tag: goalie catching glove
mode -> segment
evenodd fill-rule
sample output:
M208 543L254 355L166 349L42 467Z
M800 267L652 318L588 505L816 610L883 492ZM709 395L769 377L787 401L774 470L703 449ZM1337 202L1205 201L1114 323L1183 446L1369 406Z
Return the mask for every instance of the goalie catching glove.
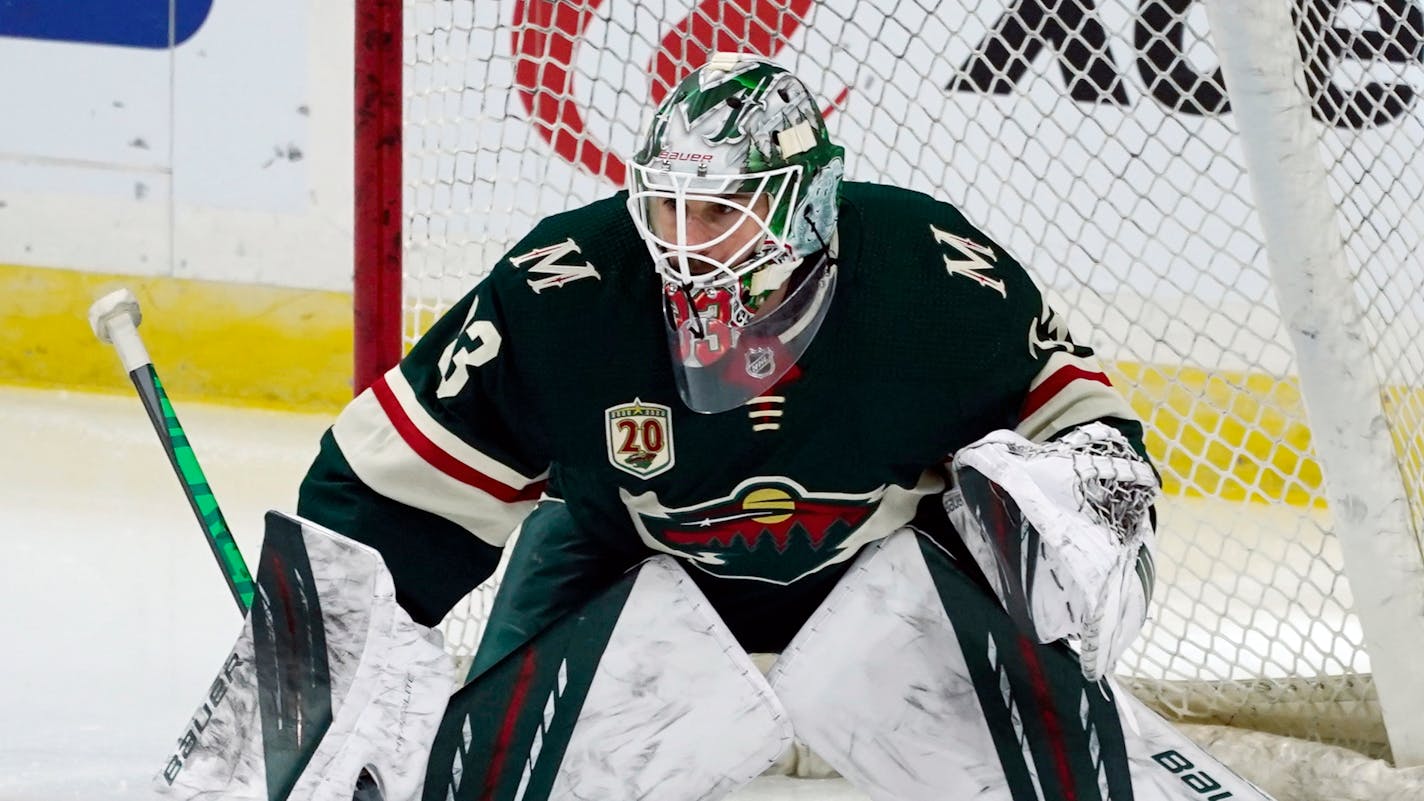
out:
M1066 638L1078 648L1083 675L1091 681L1104 677L1140 631L1145 620L1154 577L1152 552L1155 542L1150 511L1159 487L1155 473L1115 428L1092 422L1048 443L1034 443L1008 430L996 431L960 450L951 461L954 486L944 497L949 516L1004 607L1023 630L1042 644Z

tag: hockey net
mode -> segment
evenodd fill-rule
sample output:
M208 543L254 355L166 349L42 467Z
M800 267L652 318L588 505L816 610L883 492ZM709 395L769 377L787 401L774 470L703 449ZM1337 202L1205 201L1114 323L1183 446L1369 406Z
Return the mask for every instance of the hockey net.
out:
M1167 492L1160 509L1160 572L1153 619L1119 668L1120 678L1167 716L1189 722L1243 726L1385 758L1391 755L1372 664L1338 528L1305 412L1298 339L1278 301L1282 257L1269 247L1263 203L1298 200L1293 190L1253 184L1239 110L1231 108L1207 4L1181 0L1044 0L933 2L929 0L682 0L405 0L400 338L408 345L543 216L609 195L623 184L624 164L650 105L711 51L741 49L771 55L801 76L823 100L830 129L848 151L848 178L906 185L952 202L1029 267L1074 328L1104 356L1116 385L1148 423L1148 443ZM1406 0L1303 0L1283 9L1292 19L1270 33L1297 62L1292 79L1310 119L1295 133L1324 170L1323 212L1343 237L1338 258L1350 290L1334 299L1363 345L1393 456L1380 481L1406 487L1404 562L1418 562L1424 425L1424 271L1417 251L1424 229L1424 116L1411 87L1423 84L1421 10ZM467 600L444 624L452 649L468 655L476 640L489 587Z

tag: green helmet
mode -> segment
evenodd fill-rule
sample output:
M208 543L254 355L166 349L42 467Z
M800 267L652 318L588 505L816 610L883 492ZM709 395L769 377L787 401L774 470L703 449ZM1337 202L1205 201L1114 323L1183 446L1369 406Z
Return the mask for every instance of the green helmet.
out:
M629 167L629 209L665 283L689 287L746 285L753 300L783 283L802 259L826 248L835 229L844 150L831 142L820 111L805 85L786 69L766 59L740 53L718 53L682 81L659 106ZM683 219L689 201L706 201L723 206L727 215L757 230L749 245L724 259L713 255L718 240L700 239L683 225L658 228L655 203L667 206L670 219Z
M690 409L708 414L735 408L770 388L790 369L814 337L828 309L835 284L834 246L844 150L831 142L822 116L807 87L785 69L763 58L735 53L718 53L679 84L657 110L628 169L629 210L662 279L669 338L679 390Z

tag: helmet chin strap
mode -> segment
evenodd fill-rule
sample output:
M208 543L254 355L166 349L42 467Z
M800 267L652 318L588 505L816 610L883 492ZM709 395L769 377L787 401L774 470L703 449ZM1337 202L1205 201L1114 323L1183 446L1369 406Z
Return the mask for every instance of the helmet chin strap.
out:
M803 216L806 222L813 234L817 239L821 246L822 251L828 251L829 245L824 236L822 236L815 224L811 211L811 207L808 205L803 207Z
M699 338L706 338L708 333L701 315L696 312L696 306L692 292L691 284L682 282L679 286L679 290L683 295L688 307L691 310L690 321L693 327L693 335Z

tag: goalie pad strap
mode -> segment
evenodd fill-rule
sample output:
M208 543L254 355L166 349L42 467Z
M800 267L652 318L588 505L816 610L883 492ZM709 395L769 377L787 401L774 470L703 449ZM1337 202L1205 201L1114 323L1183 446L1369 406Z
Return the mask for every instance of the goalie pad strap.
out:
M259 578L250 617L253 633L266 783L271 796L286 797L317 749L317 745L331 725L333 713L331 668L316 581L302 537L300 522L276 514L267 521L267 531L259 563ZM347 647L359 653L366 632L360 631Z

